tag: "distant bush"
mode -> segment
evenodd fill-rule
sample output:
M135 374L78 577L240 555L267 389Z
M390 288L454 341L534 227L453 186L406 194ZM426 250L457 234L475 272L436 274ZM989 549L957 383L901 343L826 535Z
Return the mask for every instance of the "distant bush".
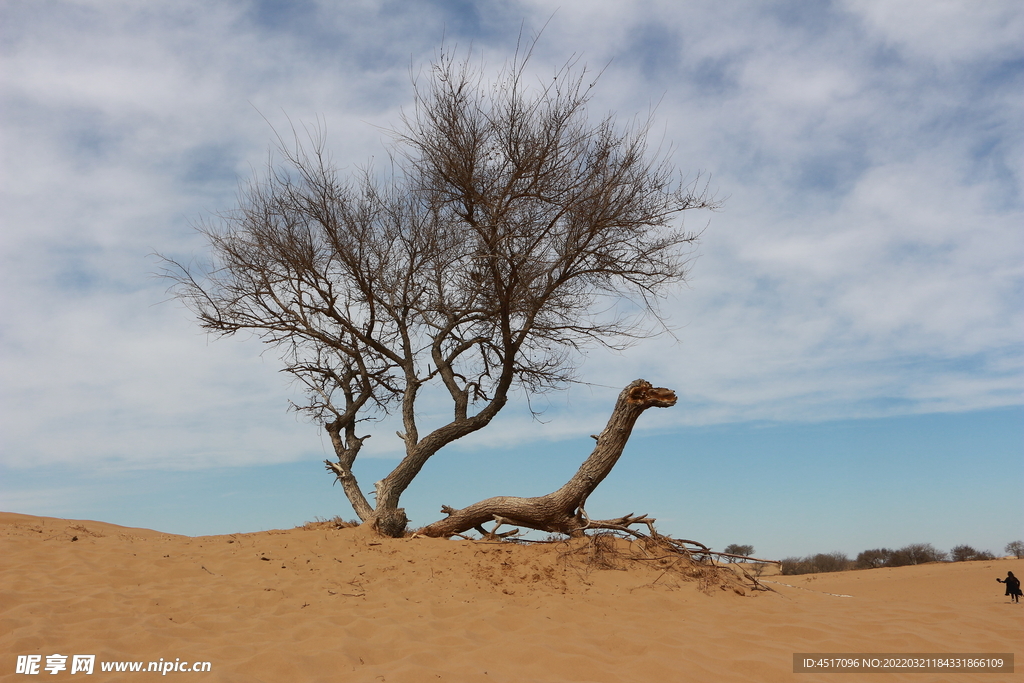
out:
M861 569L865 569L878 568L887 566L892 557L894 551L887 548L865 550L858 554L856 561L856 568Z
M959 545L950 550L950 559L954 562L972 561L981 560L989 560L994 559L994 555L987 551L979 551L968 545Z
M932 544L924 543L918 543L905 546L893 552L885 566L889 567L893 567L922 564L930 562L938 562L946 559L947 554L936 549Z
M781 560L780 569L781 574L786 575L792 575L806 572L798 571L803 560L802 558L796 557L788 557Z
M954 562L959 562L971 560L977 555L977 550L971 546L967 545L959 545L952 548L950 552L950 559Z
M1018 559L1024 558L1024 541L1018 541L1020 540L1008 543L1003 550L1008 554L1012 554Z
M822 553L802 558L792 557L782 560L781 573L785 575L793 575L813 573L821 573L843 571L854 568L855 564L844 553L838 552Z

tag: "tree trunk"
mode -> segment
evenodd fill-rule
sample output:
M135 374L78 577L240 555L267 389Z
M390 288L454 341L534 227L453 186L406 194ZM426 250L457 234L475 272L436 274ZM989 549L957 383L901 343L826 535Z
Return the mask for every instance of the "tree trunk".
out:
M444 506L441 510L449 516L420 530L421 534L434 537L447 537L476 528L488 521L495 521L499 524L512 524L545 531L562 533L573 536L581 535L588 524L580 510L586 500L616 464L627 442L634 424L642 412L651 407L672 407L677 401L674 391L654 387L647 381L638 379L626 387L620 394L605 429L596 437L597 443L592 453L570 480L555 492L539 497L527 498L503 496L486 499L459 510Z
M373 510L360 489L357 481L352 472L352 465L366 437L361 438L355 437L354 426L350 421L346 435L347 439L343 439L341 434L342 424L341 420L336 420L325 425L338 459L337 463L328 460L324 461L328 471L333 472L337 479L342 485L343 490L360 520L366 522L373 514Z

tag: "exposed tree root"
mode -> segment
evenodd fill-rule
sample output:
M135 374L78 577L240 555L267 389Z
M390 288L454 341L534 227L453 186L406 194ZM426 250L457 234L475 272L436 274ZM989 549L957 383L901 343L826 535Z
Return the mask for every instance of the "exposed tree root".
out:
M629 536L623 536L619 530L605 530L586 536L585 540L572 538L565 540L560 555L564 562L578 571L587 572L594 570L649 571L656 572L655 578L643 586L650 587L659 585L670 587L683 583L697 582L699 589L709 595L716 590L731 591L743 596L750 589L757 589L756 582L746 583L729 568L716 564L710 555L694 552L670 538L653 531L650 535L630 530Z
M721 565L715 562L716 557L740 558L763 563L779 562L717 552L697 541L675 538L659 533L654 525L655 519L647 516L630 514L610 520L591 520L581 508L581 519L585 522L576 535L563 532L566 538L540 540L521 538L519 527L499 533L499 527L514 524L512 520L495 515L493 528L487 529L480 525L475 527L485 543L558 544L560 559L583 576L593 570L629 570L641 565L661 571L649 586L658 584L668 577L684 582L696 581L703 592L710 593L715 589L731 590L743 596L746 590L775 592L738 564ZM646 533L630 527L634 524L646 526Z

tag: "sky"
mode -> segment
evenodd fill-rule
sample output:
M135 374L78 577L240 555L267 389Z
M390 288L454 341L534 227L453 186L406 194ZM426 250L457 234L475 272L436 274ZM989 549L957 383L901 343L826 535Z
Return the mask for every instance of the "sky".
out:
M0 510L108 522L194 535L286 528L319 518L355 516L322 465L331 448L320 428L287 409L296 394L273 351L252 338L208 339L187 309L169 295L154 252L189 262L205 254L195 223L234 206L241 184L266 165L277 131L317 124L342 173L387 156L388 134L412 104L412 84L445 44L495 72L513 55L520 35L537 42L527 73L540 84L572 58L600 73L590 111L626 122L655 112L651 138L683 173L708 175L722 209L685 216L685 228L703 231L689 279L661 303L675 331L618 353L591 348L581 360L580 385L530 400L545 413L536 421L519 394L488 428L436 454L402 500L415 526L436 520L441 504L461 506L490 495L540 495L559 487L585 458L621 387L640 377L677 391L678 405L644 413L618 466L587 505L594 518L647 511L665 532L711 545L749 544L767 558L928 542L945 551L962 542L997 553L1024 536L1024 126L1024 8L1015 0L836 0L831 2L587 1L354 0L349 2L226 0L0 0L0 379ZM401 442L380 424L355 469L365 490L395 465Z

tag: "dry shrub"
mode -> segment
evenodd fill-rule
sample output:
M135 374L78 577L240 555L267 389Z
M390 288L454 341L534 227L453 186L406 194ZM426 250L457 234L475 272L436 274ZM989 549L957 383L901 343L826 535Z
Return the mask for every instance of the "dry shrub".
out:
M338 515L331 519L322 519L316 516L315 521L305 523L297 528L305 530L344 529L356 527L360 526L360 522L353 520L345 521Z

